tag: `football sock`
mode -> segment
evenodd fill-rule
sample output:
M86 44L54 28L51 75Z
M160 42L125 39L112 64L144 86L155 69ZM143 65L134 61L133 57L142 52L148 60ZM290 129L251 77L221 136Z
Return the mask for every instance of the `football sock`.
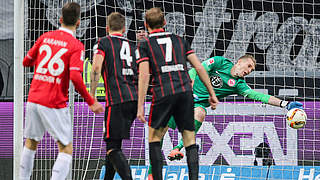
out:
M119 150L113 150L108 154L109 159L113 165L113 167L118 173L123 180L132 180L131 170L130 167L127 162L126 158L122 152L122 151L118 149Z
M152 168L152 172L153 178L155 180L162 180L162 170L163 162L162 155L161 151L160 142L153 142L149 143L149 157L151 161Z
M22 153L22 155L20 165L20 179L22 180L27 179L29 180L31 176L34 162L34 159L36 151L31 150L25 147L24 146Z
M148 175L151 174L152 174L152 170L151 159L149 159L149 165L150 163L148 171ZM160 147L162 150L163 142L163 137L160 142Z
M196 180L198 179L199 171L199 163L198 150L198 146L195 144L186 147L186 151L187 161L189 172L189 179L192 180Z
M194 120L195 126L195 133L196 135L202 125L202 122L198 121L199 120ZM180 139L180 140L177 146L176 146L172 149L177 149L181 150L184 146L183 143L183 139Z
M106 155L105 164L105 169L106 167L105 172L104 180L113 180L114 178L115 172L116 172L113 166L113 165L110 160L108 156L109 155Z
M72 157L71 155L66 153L60 152L56 160L52 169L52 173L51 180L58 180L65 179L69 172L71 161L72 163Z

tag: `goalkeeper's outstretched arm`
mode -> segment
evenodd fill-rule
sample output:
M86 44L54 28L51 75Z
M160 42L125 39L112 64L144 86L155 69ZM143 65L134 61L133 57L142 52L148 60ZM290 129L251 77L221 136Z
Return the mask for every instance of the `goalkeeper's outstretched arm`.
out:
M252 99L268 104L279 107L285 108L289 110L293 108L298 108L303 109L303 104L299 102L291 102L279 99L279 98L266 94L261 93L253 90L251 89L250 89L246 91L241 95L243 95L251 99Z

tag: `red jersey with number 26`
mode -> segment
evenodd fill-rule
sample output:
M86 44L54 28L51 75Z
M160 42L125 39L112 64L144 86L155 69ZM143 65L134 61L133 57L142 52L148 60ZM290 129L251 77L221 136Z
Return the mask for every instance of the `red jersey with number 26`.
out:
M23 62L23 66L35 66L34 74L30 89L29 91L28 102L32 102L51 108L64 108L68 99L68 92L70 75L70 71L78 71L83 72L84 45L72 35L72 31L61 27L59 30L48 32L40 36L34 45L29 51Z

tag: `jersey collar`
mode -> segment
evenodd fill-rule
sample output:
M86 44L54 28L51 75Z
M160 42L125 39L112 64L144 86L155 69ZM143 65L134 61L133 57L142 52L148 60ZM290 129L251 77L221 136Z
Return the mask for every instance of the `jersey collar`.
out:
M159 28L161 29L157 29L150 32L150 34L154 33L165 32L163 28Z
M59 30L64 31L72 35L73 36L74 36L74 32L72 30L62 27L60 27Z
M114 34L110 34L110 36L118 36L123 37L123 34L119 33L112 33Z

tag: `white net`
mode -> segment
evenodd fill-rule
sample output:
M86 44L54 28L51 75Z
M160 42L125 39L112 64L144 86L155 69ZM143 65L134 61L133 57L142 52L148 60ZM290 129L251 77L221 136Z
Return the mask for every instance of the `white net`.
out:
M254 0L212 0L202 1L192 0L156 1L142 0L132 1L120 0L116 1L98 0L93 1L85 0L78 0L81 6L81 24L76 36L85 44L87 60L84 69L84 78L86 83L90 82L87 75L90 68L88 64L92 58L92 48L97 38L105 36L106 15L117 10L126 16L126 35L130 40L135 41L135 32L143 26L143 18L145 10L154 7L161 7L165 13L167 24L165 29L185 37L202 61L212 56L223 56L235 60L246 53L253 54L257 61L256 71L249 75L246 80L253 89L288 100L297 100L303 102L308 116L307 124L303 129L295 130L288 127L285 120L285 110L256 102L239 96L231 96L224 99L216 111L208 111L208 115L197 135L197 141L200 146L200 174L202 179L295 179L320 178L320 143L317 138L320 134L319 114L320 106L320 16L317 12L320 8L320 3L315 0L302 0L286 1L270 0L266 1ZM74 125L74 145L72 179L98 179L105 155L105 144L102 139L103 131L103 115L94 116L77 93L74 93L73 113ZM28 0L25 6L25 46L27 51L41 34L50 30L54 30L59 26L58 18L61 14L59 10L66 1L52 0ZM123 142L123 150L132 167L132 171L136 179L143 179L147 178L148 152L148 145L146 141L147 127L135 120L131 132L131 139ZM54 141L46 134L38 149L33 175L33 179L49 179L52 166L58 152ZM169 130L164 140L163 150L165 167L165 179L182 179L187 177L186 160L171 162L166 158L173 145L177 144L180 137L177 131ZM260 143L266 143L270 148L269 158L259 158L256 150ZM25 79L25 94L27 94L33 70L27 69ZM104 92L101 88L99 100L104 101ZM264 166L270 162L271 167ZM255 166L255 158L259 166Z

